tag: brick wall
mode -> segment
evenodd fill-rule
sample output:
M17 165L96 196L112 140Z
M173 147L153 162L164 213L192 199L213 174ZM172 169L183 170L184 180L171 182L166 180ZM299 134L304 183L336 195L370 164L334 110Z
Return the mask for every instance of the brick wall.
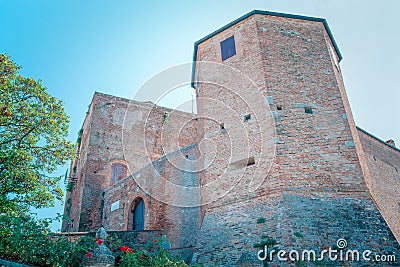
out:
M72 162L70 176L75 178L73 191L67 194L65 209L65 214L69 214L74 223L73 231L85 231L96 230L101 226L102 212L104 202L103 191L110 186L111 170L112 163L125 163L128 168L128 173L133 173L149 164L154 160L166 154L195 142L197 127L193 114L172 110L154 105L150 102L139 102L99 93L95 93L84 123L80 146L76 150L77 158ZM67 230L67 222L63 223L63 231Z
M92 122L93 104L93 100L87 113L82 127L78 135L80 135L75 146L75 158L72 160L68 176L68 183L65 203L64 208L64 213L70 220L63 220L62 225L62 231L79 231L80 227L80 220L82 204L84 185L86 175L87 159L89 144L89 139Z
M174 247L183 248L194 246L197 238L197 229L199 229L199 208L198 173L185 171L186 168L182 165L177 165L173 164L175 158L180 158L182 154L187 156L187 160L191 160L196 157L197 151L196 145L192 145L179 150L171 154L162 157L114 185L105 190L104 199L105 199L103 213L103 224L107 231L121 231L128 230L128 224L132 210L132 204L136 198L140 197L144 200L145 206L145 230L155 230L162 229L164 234L170 239ZM183 187L175 190L171 184ZM184 187L192 188L192 191L186 191Z
M400 194L399 190L400 186L400 151L375 137L360 129L359 128L359 133L362 146L366 156L368 169L371 175L371 193L381 213L399 242L400 242Z
M204 138L204 165L212 163L201 176L203 213L199 244L199 261L209 264L216 261L223 266L232 266L249 249L254 253L252 245L259 241L263 234L275 238L282 247L291 248L316 249L331 245L340 238L346 238L351 248L373 248L377 251L392 253L399 250L399 245L381 216L371 197L364 178L365 166L360 159L362 151L341 76L338 58L323 22L255 14L225 29L198 44L195 77L195 86L198 93L197 101L199 117L206 118L201 124ZM222 62L220 43L231 36L235 37L236 55ZM255 157L255 164L238 170L230 166L247 155ZM257 218L266 218L267 223L262 227L256 225ZM251 184L255 181L264 181L254 192ZM244 122L243 115L251 113L253 118ZM294 238L295 231L302 232L302 238ZM225 133L217 127L224 122ZM210 203L210 195L219 199ZM199 61L209 61L224 65L217 65ZM237 142L237 133L244 138Z

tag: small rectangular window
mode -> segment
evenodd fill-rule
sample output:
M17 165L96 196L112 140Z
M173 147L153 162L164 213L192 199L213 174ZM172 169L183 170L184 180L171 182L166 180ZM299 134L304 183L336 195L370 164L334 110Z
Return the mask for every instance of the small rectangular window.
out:
M220 43L221 50L222 60L223 61L235 55L236 55L236 50L235 45L234 36L232 36L221 42Z
M313 114L313 112L312 108L306 107L305 109L305 113L309 114Z
M251 114L248 114L244 116L244 120L245 122L251 119Z

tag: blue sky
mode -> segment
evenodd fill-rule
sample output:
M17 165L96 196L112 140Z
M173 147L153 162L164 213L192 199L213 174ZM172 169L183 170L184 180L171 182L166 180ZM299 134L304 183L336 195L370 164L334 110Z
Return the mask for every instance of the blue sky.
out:
M215 30L252 10L257 9L326 18L343 56L341 66L348 95L356 124L371 133L384 140L391 138L400 146L399 100L400 96L398 77L400 73L400 55L398 51L400 40L398 18L400 14L400 0L365 1L355 0L250 0L155 1L99 0L94 1L60 0L0 0L0 53L6 53L18 64L22 66L22 74L42 80L49 93L64 101L65 109L71 120L69 136L71 140L75 141L94 92L96 91L128 98L150 77L167 68L182 63L191 62L194 42ZM62 213L62 203L58 203L56 207L39 213L52 217L56 212ZM181 99L191 100L191 89L185 88L180 95ZM69 167L60 167L60 175Z

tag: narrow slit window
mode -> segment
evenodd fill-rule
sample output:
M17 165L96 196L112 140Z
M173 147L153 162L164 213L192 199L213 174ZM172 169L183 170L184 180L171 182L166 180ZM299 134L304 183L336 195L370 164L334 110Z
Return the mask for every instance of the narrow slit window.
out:
M220 125L220 129L222 133L226 133L226 129L225 128L224 123L221 123Z
M168 115L169 117L169 112L164 112L162 119L162 123L163 125L167 123Z
M197 94L200 95L201 82L200 81L200 73L198 73L197 76Z
M69 224L68 222L68 231L69 231L73 232L74 228L74 222L73 218Z
M235 55L236 55L236 50L234 36L232 36L221 42L220 42L222 61L223 61Z

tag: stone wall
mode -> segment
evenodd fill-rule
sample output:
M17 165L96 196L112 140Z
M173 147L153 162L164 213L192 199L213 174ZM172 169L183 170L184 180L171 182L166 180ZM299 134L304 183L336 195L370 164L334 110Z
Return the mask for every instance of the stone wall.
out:
M149 242L151 242L155 239L161 238L165 233L161 230L143 230L141 231L107 231L107 234L114 240L119 240L121 243L121 245L128 245L128 246L142 249L143 245ZM78 241L81 238L87 236L95 237L96 232L59 232L57 233L53 233L54 241L55 241L59 238L63 237L67 237L69 241L74 242Z
M33 267L35 266L30 266L22 264L9 261L0 259L0 267Z

